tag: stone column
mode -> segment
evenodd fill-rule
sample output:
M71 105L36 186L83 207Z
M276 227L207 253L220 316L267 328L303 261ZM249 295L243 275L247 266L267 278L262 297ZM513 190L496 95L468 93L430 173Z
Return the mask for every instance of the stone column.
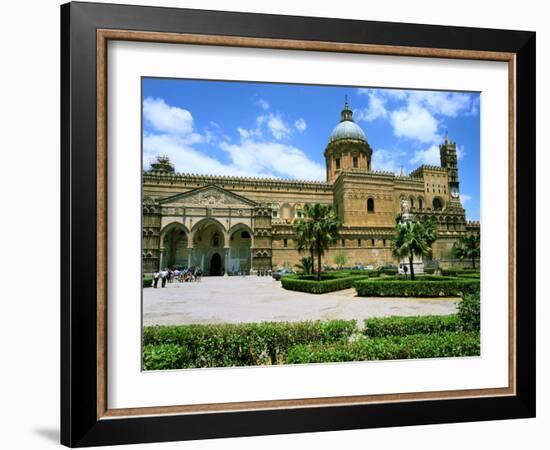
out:
M160 257L159 266L159 270L163 270L163 264L165 260L165 255L164 253L165 251L164 247L161 247L160 250Z
M193 260L193 253L194 249L193 246L188 246L188 263L187 268L189 268L192 266Z
M228 276L229 267L229 257L230 247L224 247L224 276Z

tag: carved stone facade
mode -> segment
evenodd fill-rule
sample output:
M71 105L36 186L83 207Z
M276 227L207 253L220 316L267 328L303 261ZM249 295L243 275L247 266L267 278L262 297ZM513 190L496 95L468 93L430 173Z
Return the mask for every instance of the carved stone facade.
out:
M315 182L275 179L207 176L176 173L167 158L159 157L150 170L143 173L143 272L150 273L162 267L185 266L200 266L206 275L235 274L266 272L274 268L295 265L303 255L297 253L292 226L293 221L300 218L304 204L322 203L333 204L343 223L339 239L323 258L327 264L333 264L336 253L345 253L349 264L378 265L399 262L391 255L391 240L396 222L402 211L402 204L406 204L408 213L414 218L433 218L438 225L439 238L433 246L433 257L444 264L452 259L451 250L454 242L467 233L479 233L479 222L466 222L464 209L460 201L456 145L447 138L440 148L442 166L421 166L408 176L370 170L372 151L363 132L353 121L352 114L346 103L338 126L334 129L324 153L327 163L327 182Z

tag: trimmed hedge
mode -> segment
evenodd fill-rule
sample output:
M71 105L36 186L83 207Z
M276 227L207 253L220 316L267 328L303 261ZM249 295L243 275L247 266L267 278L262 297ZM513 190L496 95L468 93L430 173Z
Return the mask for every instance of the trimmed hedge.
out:
M143 288L152 287L153 279L152 277L144 276L142 282L142 286Z
M334 291L352 288L357 280L363 280L377 275L366 272L360 275L349 275L347 276L328 274L322 277L321 281L316 281L315 275L302 276L298 275L290 275L281 278L282 287L288 290L291 290L316 294L321 294Z
M145 370L179 369L183 368L245 366L284 363L288 349L296 345L313 343L330 344L342 340L348 340L351 335L356 332L356 321L335 320L327 322L314 321L290 323L286 322L270 322L243 324L222 324L144 327L143 336L143 362Z
M398 274L398 269L395 267L383 266L378 269L378 270L381 275L394 275Z
M480 271L478 267L477 269L472 268L450 267L452 268L447 268L441 269L441 271L442 275L447 276L452 276L454 277L462 275L471 274L479 274Z
M407 359L476 356L480 356L480 339L478 333L449 333L430 334L426 335L422 334L376 338L368 338L350 343L339 343L327 346L313 345L299 345L289 349L287 363L292 364L378 360Z
M397 316L389 317L365 319L363 334L368 337L404 336L418 334L431 334L445 332L452 332L461 331L462 327L461 318L456 314L451 315L431 316L417 316L401 317Z
M459 310L458 315L461 321L463 330L468 331L480 331L480 295L478 291L477 293L469 294L465 295L462 301L458 305Z
M478 280L472 279L461 278L434 280L427 278L421 278L415 281L407 280L387 280L382 279L370 280L360 280L355 282L355 286L358 296L379 297L431 297L462 296L465 294L478 292L480 284Z

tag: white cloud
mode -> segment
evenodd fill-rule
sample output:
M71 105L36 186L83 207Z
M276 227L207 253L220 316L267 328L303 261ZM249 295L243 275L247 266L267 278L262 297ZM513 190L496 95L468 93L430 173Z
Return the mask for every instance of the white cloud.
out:
M466 203L472 199L472 197L471 196L467 194L462 194L461 192L460 197L461 201L463 204Z
M262 136L262 132L260 127L259 127L255 129L244 129L239 127L237 130L242 139L243 138L247 139L249 138L256 137L258 138Z
M302 132L306 130L307 126L306 120L302 118L298 118L294 123L294 127L299 131Z
M459 112L468 112L471 108L471 96L465 93L453 92L425 91L410 91L409 96L409 101L423 106L433 113L451 117L456 117Z
M315 180L324 180L326 175L324 166L312 160L301 150L293 146L275 142L256 141L249 139L244 139L238 144L221 143L221 149L227 152L236 170L240 173L245 173L250 176L275 176L287 178Z
M377 149L373 151L371 163L373 170L380 171L387 171L395 173L399 173L401 168L400 158L407 154L399 150L395 150Z
M366 93L367 94L369 100L369 104L367 108L360 109L355 112L356 120L361 121L371 122L379 118L386 118L388 115L385 105L385 99L374 91L370 91ZM365 93L361 92L362 94L366 94Z
M206 174L263 177L278 177L300 179L325 180L325 170L324 166L310 159L302 150L291 145L264 140L269 136L279 140L290 135L292 131L280 115L270 114L257 116L255 129L237 128L241 141L235 144L229 143L230 139L224 137L218 124L210 123L203 136L193 131L193 119L189 111L166 104L163 99L148 99L144 102L144 116L153 129L144 133L143 140L144 162L151 162L159 155L167 155L179 172ZM196 143L219 144L219 149L227 155L227 162L208 155L203 151L195 147ZM294 123L297 129L305 129L307 125L304 119L299 119Z
M159 155L164 155L168 156L175 167L177 171L189 173L214 174L227 175L231 174L231 167L225 165L213 158L206 155L205 153L195 149L184 140L177 136L165 134L145 134L143 140L144 162L151 162Z
M479 96L458 92L428 91L393 89L381 89L361 88L356 91L361 96L366 96L368 100L367 107L359 108L355 111L355 117L360 121L371 122L377 119L388 119L395 136L402 137L428 144L440 143L441 139L440 131L443 117L456 117L460 115L473 115L479 113ZM465 154L459 152L459 159Z
M271 134L275 139L280 140L289 136L292 132L291 128L287 125L280 115L271 114L258 116L256 120L259 129L260 128L265 125Z
M420 150L415 152L414 156L410 159L410 163L416 165L420 164L433 165L440 166L440 153L438 145L435 144L424 150Z
M143 102L143 116L146 122L157 131L181 135L190 135L193 131L193 118L190 112L184 109L168 105L162 98L155 99L151 97L147 97Z
M440 138L437 133L438 127L438 121L424 108L415 103L409 103L408 107L393 111L390 115L390 120L395 136L400 137L404 137L417 140L424 143L437 142Z
M264 99L259 99L257 103L263 110L269 110L270 108L270 103Z
M462 146L458 146L456 150L457 155L457 159L459 160L463 159L466 154L466 152L463 145Z

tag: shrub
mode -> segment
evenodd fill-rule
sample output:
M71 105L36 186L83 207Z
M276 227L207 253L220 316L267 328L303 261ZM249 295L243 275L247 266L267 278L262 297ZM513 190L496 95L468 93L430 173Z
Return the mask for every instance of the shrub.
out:
M346 275L330 274L323 274L321 281L316 281L314 276L290 276L282 277L281 280L282 287L289 290L318 294L352 288L356 281L368 278L373 275L366 274L356 275Z
M454 267L450 267L450 268L441 269L442 275L447 276L453 276L453 277L470 274L479 274L479 269L469 268Z
M458 316L460 319L463 330L470 331L479 331L480 327L480 297L479 292L470 294L466 294L462 300L458 305Z
M436 269L435 267L425 267L424 270L425 273L428 274L434 274Z
M142 282L142 286L143 288L152 287L153 279L152 277L144 276Z
M375 338L368 338L349 343L342 342L331 345L299 345L289 349L287 361L290 364L336 362L375 360L404 359L431 358L470 356L480 356L480 341L478 333L458 333L448 332L436 334L421 334L402 336L395 336Z
M452 315L432 316L389 317L364 319L364 323L365 327L363 333L365 336L372 337L398 336L418 334L431 334L435 333L461 331L461 320L457 314Z
M477 279L479 280L480 278L480 274L478 273L466 273L464 274L458 274L457 276L460 278Z
M317 343L328 344L347 339L356 331L356 321L335 320L326 322L316 321L289 323L266 322L245 324L222 324L144 327L143 337L144 351L144 365L146 369L158 368L155 362L160 352L165 352L169 357L169 361L164 368L177 369L195 367L218 367L278 364L285 360L288 349L294 345ZM166 346L160 351L152 348Z
M180 368L188 366L191 360L191 354L186 347L171 343L165 343L167 344L153 345L146 345L143 349L143 370L160 370Z
M398 273L398 269L396 266L392 266L390 265L388 266L383 266L378 269L380 275L395 275Z
M458 296L479 291L479 281L472 279L461 279L457 278L436 280L421 278L415 281L407 280L387 280L382 279L368 280L360 280L355 282L355 287L359 296L380 297L427 297Z

